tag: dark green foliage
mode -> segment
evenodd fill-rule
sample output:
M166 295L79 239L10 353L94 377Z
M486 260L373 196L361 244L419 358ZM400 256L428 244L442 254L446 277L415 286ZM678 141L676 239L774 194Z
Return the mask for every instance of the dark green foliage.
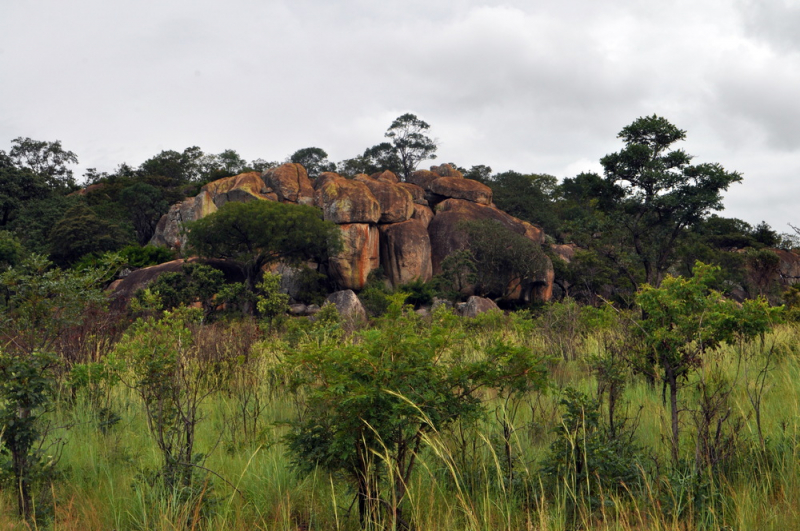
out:
M552 443L548 456L542 464L542 471L548 479L548 486L554 492L562 491L566 498L573 519L581 509L596 510L605 502L611 504L607 497L626 493L635 490L640 478L642 461L637 450L628 437L611 436L601 423L599 402L576 390L567 387L560 403L564 410L561 424L556 429L556 440Z
M492 172L492 168L488 166L484 165L474 165L468 170L462 172L464 177L470 179L475 180L487 185L491 185L490 183Z
M202 304L205 315L209 315L214 309L215 303L214 298L224 284L224 276L222 272L212 267L196 263L184 263L180 272L168 273L161 274L149 287L150 291L159 295L164 309L169 310L182 305L187 306L197 302Z
M622 130L618 136L626 145L621 151L606 156L600 161L604 168L604 184L610 195L620 198L611 205L597 204L607 217L603 225L604 236L608 242L604 249L607 256L638 286L636 269L641 268L644 280L650 284L657 286L673 262L675 249L686 229L699 222L712 211L722 209L722 193L732 184L741 181L741 174L725 171L720 164L710 163L691 165L692 157L679 149L668 151L674 143L685 139L686 133L663 118L654 116L640 118Z
M12 230L29 252L46 255L50 255L50 241L49 236L52 229L64 216L67 210L76 205L81 203L81 198L73 196L65 196L53 194L41 199L33 199L23 204L10 224Z
M493 189L493 201L498 208L516 217L530 222L542 227L547 234L556 234L559 224L554 205L554 200L558 182L556 178L550 175L542 174L521 174L514 171L509 171L492 176L490 181L486 183Z
M143 182L137 182L125 188L120 192L119 200L128 212L135 231L137 240L140 245L144 245L150 240L161 217L169 209L169 205L158 188Z
M28 170L44 179L49 187L58 192L64 192L72 190L75 186L73 172L67 165L78 164L78 159L75 153L63 149L59 141L50 142L44 141L37 141L30 138L19 137L12 140L12 148L8 154L10 158L17 167L24 170Z
M433 302L433 300L437 293L436 286L432 283L423 281L418 279L401 286L400 291L408 294L405 300L405 304L410 304L416 309L425 306L430 306Z
M362 155L354 158L345 160L339 163L337 169L342 174L351 177L357 174L365 174L369 175L386 170L391 171L398 175L402 175L402 167L400 159L391 143L384 142L366 149Z
M118 250L130 242L130 236L121 228L100 218L89 208L83 204L79 203L65 212L64 216L52 229L49 234L50 244L50 255L55 262L63 266L68 266L87 254Z
M267 201L253 201L245 203L228 202L218 211L188 225L188 245L201 256L229 259L239 264L245 277L248 289L253 292L262 266L279 261L298 263L308 260L324 261L339 248L339 232L334 224L323 220L320 210L310 206L286 204Z
M437 289L440 295L449 300L454 301L459 300L467 289L475 284L477 280L477 271L474 257L468 249L455 251L446 257L442 262L442 272L431 281Z
M19 263L23 256L23 249L21 244L17 238L9 231L0 231L0 271L8 267L13 267Z
M460 228L468 233L468 246L475 268L476 287L475 292L484 296L499 298L507 298L517 289L525 286L533 280L542 276L547 267L547 258L539 245L527 238L508 229L498 222L491 220L465 222Z
M305 168L308 174L309 178L314 179L321 173L335 171L336 165L328 161L328 155L323 149L315 147L309 147L298 150L289 157L289 161L293 163L299 163Z
M389 307L392 291L387 283L382 269L378 269L370 273L367 283L359 294L359 298L368 314L373 317L378 317L383 315Z
M498 339L480 360L469 360L457 345L464 339L455 328L455 317L448 312L435 312L431 325L425 325L410 307L402 308L402 295L394 296L386 315L379 320L375 328L361 333L351 342L333 341L315 342L285 351L284 369L295 378L294 384L305 396L305 409L286 440L296 466L309 472L319 466L328 471L345 473L357 490L362 521L371 517L380 505L376 500L384 500L397 526L407 527L401 507L419 453L426 444L426 434L445 429L458 420L478 417L484 411L476 393L481 388L503 389L542 384L545 374L542 361L525 348L505 348ZM391 470L389 484L381 483L379 470Z
M34 507L31 489L39 482L46 479L55 463L44 455L39 443L44 434L42 416L48 409L54 397L56 384L51 370L58 360L54 355L36 350L29 353L12 353L0 352L0 398L2 402L0 409L0 431L3 447L3 453L9 457L10 462L6 466L11 470L13 478L11 490L17 493L19 515L27 519L32 519Z
M313 304L322 305L324 302L328 293L328 277L320 272L303 265L294 275L293 280L295 284L295 292L294 297L296 301L305 304Z
M0 151L0 227L6 227L14 218L25 203L31 200L45 197L49 195L51 191L45 178L30 170L16 167L11 159L4 152Z
M200 179L200 173L199 162L204 153L199 148L195 146L186 149L181 153L171 150L164 151L142 163L138 171L144 175L155 175L164 177L169 180L171 185L178 185L183 184Z

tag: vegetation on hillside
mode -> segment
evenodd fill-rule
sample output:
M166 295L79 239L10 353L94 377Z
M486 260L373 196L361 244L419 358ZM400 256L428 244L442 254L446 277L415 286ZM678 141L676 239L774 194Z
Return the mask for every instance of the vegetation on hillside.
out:
M620 133L623 149L602 159L605 175L585 174L566 178L511 172L495 175L484 165L458 171L492 186L496 206L546 229L549 240L541 246L490 221L465 223L470 245L444 259L441 275L394 290L376 273L360 294L371 316L367 322L345 319L328 303L312 317L289 317L280 275L263 269L276 262L321 263L339 249L338 232L314 208L266 201L231 202L190 226L189 247L209 261L175 264L124 307L110 305L103 290L122 273L175 258L165 249L144 246L166 208L215 178L276 165L262 160L247 163L232 150L209 156L196 147L159 153L136 168L123 164L112 174L88 172L89 186L79 192L70 168L78 158L58 143L16 138L10 153L0 153L0 523L4 529L414 529L663 530L792 529L800 527L800 340L800 290L780 278L780 251L794 249L797 238L719 215L722 192L742 178L717 164L697 163L674 145L686 132L657 116L638 119ZM344 175L388 168L405 177L437 151L427 123L408 113L391 123L384 142L336 165L321 148L302 148L288 157L317 173L337 168ZM454 311L467 286L502 302L522 279L538 274L549 256L555 262L557 293L553 302L463 318ZM305 266L294 279L303 302L321 303L326 293L325 276ZM214 259L225 259L230 269L214 268Z

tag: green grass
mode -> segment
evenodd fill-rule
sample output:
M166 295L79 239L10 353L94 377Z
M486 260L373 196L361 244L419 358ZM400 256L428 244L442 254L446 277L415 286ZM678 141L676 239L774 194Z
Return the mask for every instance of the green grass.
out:
M738 378L732 398L730 422L741 418L737 451L723 471L703 477L705 501L694 498L677 486L692 481L691 472L675 473L669 463L669 413L662 402L660 385L651 386L636 376L625 390L624 401L630 425L636 425L635 441L648 455L639 488L617 494L598 493L606 500L599 510L570 510L571 488L567 482L554 492L546 490L540 469L561 418L559 390L568 385L593 395L598 386L586 360L602 346L595 334L579 344L576 359L551 363L552 388L546 393L530 394L516 402L512 438L516 484L508 485L500 442L501 431L495 411L507 406L489 392L484 397L488 415L476 426L455 426L447 432L430 434L410 486L405 510L419 530L547 530L587 529L610 530L800 530L800 326L784 324L766 337L781 349L775 368L770 373L761 416L768 447L761 451L743 372L733 346L724 346L712 356L727 378ZM141 478L158 470L161 457L153 441L137 394L120 384L111 389L111 404L121 420L108 431L99 430L93 406L81 393L73 404L61 400L51 419L51 437L64 439L57 477L40 498L54 507L52 518L41 520L38 528L58 530L188 529L277 530L318 529L354 530L360 528L352 490L344 478L321 471L304 476L295 472L281 440L288 423L298 413L297 400L264 362L256 380L267 401L259 423L263 431L247 440L234 427L237 405L235 393L217 393L203 404L203 418L198 426L196 451L208 454L201 464L215 475L198 470L198 495L187 500L155 488ZM470 340L461 346L478 358L492 335L499 333L512 342L547 349L538 330L494 318L469 328ZM691 414L695 399L696 373L682 391L682 455L693 463L696 444ZM16 504L12 488L0 491L0 529L29 529L14 516ZM262 345L268 362L275 359L269 342ZM382 514L374 529L390 523L387 514Z

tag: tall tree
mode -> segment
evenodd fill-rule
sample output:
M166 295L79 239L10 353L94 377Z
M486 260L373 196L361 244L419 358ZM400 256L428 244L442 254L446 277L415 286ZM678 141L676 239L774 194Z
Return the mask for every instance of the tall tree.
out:
M17 167L29 170L45 179L54 189L69 190L75 187L73 171L67 166L78 163L77 155L73 152L64 150L60 141L49 142L45 141L37 141L30 138L19 137L12 140L12 148L8 155Z
M24 203L32 199L45 197L50 193L50 189L45 178L28 169L17 167L9 156L0 150L0 227L4 227L12 221Z
M620 198L604 205L606 220L603 229L607 236L614 235L614 241L608 241L606 249L636 286L641 277L650 285L658 286L672 263L677 243L688 227L700 221L712 211L723 209L721 193L733 183L741 181L741 175L735 172L728 172L718 163L691 164L692 157L680 149L671 149L675 143L685 139L687 133L660 116L641 117L620 132L618 136L626 145L621 151L606 156L600 161L604 169L604 185L611 189L609 195ZM641 276L635 272L634 268L641 268Z
M328 160L328 154L323 149L316 147L308 147L296 151L289 157L289 161L293 163L299 163L305 168L310 178L315 179L321 172L335 171L335 165Z
M394 120L386 132L384 136L389 138L394 151L399 158L400 166L403 176L406 181L422 160L436 159L437 142L424 134L431 126L413 114L407 113Z

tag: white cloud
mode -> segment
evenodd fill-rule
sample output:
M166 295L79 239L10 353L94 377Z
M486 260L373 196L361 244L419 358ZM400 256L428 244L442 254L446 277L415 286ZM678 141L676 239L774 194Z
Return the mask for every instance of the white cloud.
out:
M324 148L334 160L350 157L379 141L394 117L411 111L430 123L441 143L439 160L564 176L595 168L600 157L621 148L615 134L638 116L658 113L689 132L685 148L700 161L715 161L745 174L745 183L729 193L728 214L781 226L796 214L784 204L800 192L794 178L800 166L799 102L798 3L713 0L663 2L609 1L481 1L257 0L207 1L130 0L12 1L4 3L0 35L0 149L16 136L58 140L80 155L82 166L110 170L123 160L136 165L160 150L198 145L210 153L233 147L247 158L283 159L298 148L314 145Z

